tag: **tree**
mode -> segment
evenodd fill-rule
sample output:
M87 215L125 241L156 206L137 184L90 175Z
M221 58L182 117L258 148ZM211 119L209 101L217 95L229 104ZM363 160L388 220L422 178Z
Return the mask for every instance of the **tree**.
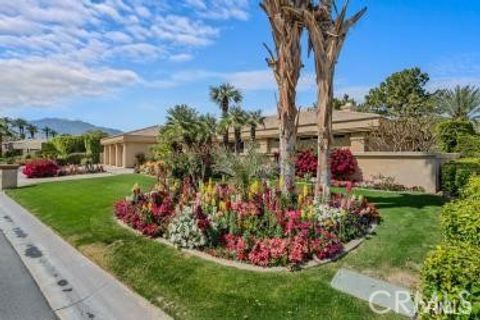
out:
M298 9L298 10L307 9L311 4L311 0L263 0L260 5L268 17L271 28L273 40L275 47L275 53L265 45L270 56L267 60L268 66L272 69L277 85L279 93L277 107L280 124L279 141L280 139L280 174L283 182L282 189L283 194L287 194L295 188L295 164L294 162L296 146L296 133L298 117L298 110L296 106L296 88L299 78L302 66L301 55L301 37L304 30L304 26L302 21L292 14L291 10Z
M43 128L42 131L45 135L46 139L48 140L51 133L52 129L46 126L46 127Z
M84 143L86 154L89 158L90 157L93 163L99 163L100 159L100 154L102 150L101 142L100 141L104 138L108 136L109 135L101 130L91 130L93 131L88 131L84 136Z
M436 129L436 133L441 151L446 152L456 152L457 147L460 136L471 135L475 135L474 125L468 120L447 120L439 123Z
M256 138L256 131L258 126L264 126L264 122L266 117L262 115L262 111L261 110L257 110L249 113L247 123L250 127L250 138L252 142L255 142Z
M365 7L350 18L347 18L348 1L345 1L342 9L338 12L334 1L330 0L321 0L318 4L314 5L311 4L301 9L296 9L292 10L296 17L302 20L309 33L309 50L313 52L316 72L317 90L318 91L316 106L318 122L318 155L317 178L315 190L315 196L318 200L322 194L322 201L329 201L331 194L331 184L330 153L333 142L332 122L333 106L333 82L336 64L348 32L352 26L356 24L366 11Z
M0 157L3 157L3 142L5 137L10 137L14 135L14 134L10 127L11 121L9 118L5 117L4 118L0 118Z
M357 105L357 102L347 94L344 94L342 98L341 99L334 97L333 100L333 106L334 110L339 110L343 107L350 104L351 105L354 107L358 106Z
M26 129L29 134L31 139L34 139L36 134L38 133L38 129L35 125L31 124L28 124L26 127Z
M50 130L50 134L54 139L58 134L58 132L52 129Z
M436 96L435 102L436 102L440 113L447 115L454 120L473 121L480 119L480 88L473 86L457 86L453 89L448 89L439 91Z
M430 116L423 116L419 117L404 117L392 119L383 119L378 127L376 127L370 132L369 141L370 151L412 152L429 152L434 150L437 141L435 133L436 119Z
M390 116L413 116L429 114L433 112L433 106L432 95L427 92L425 86L429 80L429 75L423 72L418 68L412 68L395 73L390 76L376 88L370 90L368 94L365 98L365 102L362 109L366 111L384 114Z
M222 117L226 117L229 110L230 103L239 103L243 100L243 96L241 92L229 83L224 83L217 87L210 87L210 96L211 100L219 106L222 112ZM228 127L227 130L223 132L223 143L225 147L228 147Z
M240 152L242 140L241 139L241 131L242 127L248 123L248 117L247 113L238 106L236 106L230 110L226 116L222 118L219 124L220 131L228 131L229 128L233 127L234 131L234 153L238 156Z
M20 139L25 139L25 128L28 124L29 123L25 120L20 118L13 120L13 126L15 126L18 130L18 132Z

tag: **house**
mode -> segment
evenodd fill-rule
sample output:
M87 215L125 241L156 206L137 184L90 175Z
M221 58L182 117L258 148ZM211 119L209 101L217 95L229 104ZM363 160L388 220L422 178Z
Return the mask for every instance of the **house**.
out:
M159 126L152 126L147 128L141 129L102 139L101 143L104 148L103 161L105 165L120 167L131 168L135 166L136 162L136 155L143 154L148 157L152 146L155 145L159 129ZM335 142L335 146L340 147L348 147L355 151L364 151L368 150L367 136L372 127L377 126L381 118L380 115L342 110L333 112L333 125ZM256 135L256 141L261 152L271 155L278 151L279 145L278 133L279 127L279 121L277 116L270 116L265 119L265 125L257 128ZM316 142L316 115L314 111L305 111L300 114L298 130L298 138L300 146ZM245 126L242 130L242 141L249 141L250 137L250 128ZM230 130L231 136L233 142L233 130Z
M142 154L146 156L150 156L150 148L155 145L159 129L159 126L152 126L146 128L128 132L118 135L108 137L101 140L101 143L104 149L103 156L103 163L108 166L128 168L133 168L136 164L136 159L137 155Z
M393 178L396 183L409 187L421 187L428 192L434 193L439 190L440 182L440 168L442 163L458 157L454 154L446 154L415 152L372 151L368 140L369 132L380 125L383 116L376 114L357 112L345 108L333 112L333 122L334 146L348 148L352 151L357 160L359 169L357 179L369 179L380 175ZM105 165L129 168L135 167L136 162L136 156L142 154L148 157L151 153L150 148L155 145L159 129L158 125L103 139L101 143L104 148L103 161ZM279 150L279 121L277 116L266 117L264 126L259 126L256 131L256 140L260 151L271 156ZM317 137L317 119L315 111L302 111L299 118L297 136L298 141L297 148L301 149L305 147L315 148ZM242 141L250 141L250 127L244 127L241 132ZM233 130L230 130L230 140L233 144Z
M46 142L46 140L44 139L25 139L21 140L17 140L5 141L2 146L4 152L18 152L18 154L20 154L25 155L36 151L40 151L42 148L42 144Z

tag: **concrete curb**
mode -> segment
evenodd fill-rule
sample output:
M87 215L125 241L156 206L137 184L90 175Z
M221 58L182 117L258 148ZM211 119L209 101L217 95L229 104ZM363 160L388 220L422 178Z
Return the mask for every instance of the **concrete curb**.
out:
M158 238L150 238L150 240L158 242L162 244L179 250L184 253L212 262L216 263L223 266L230 267L246 271L250 271L264 273L269 273L290 272L291 270L286 267L261 267L246 263L213 256L207 253L197 250L178 248L167 240L160 237ZM342 258L350 252L356 249L365 241L366 237L373 233L377 226L377 224L373 224L366 235L362 238L353 240L344 245L344 249L340 254L333 258L320 260L316 259L310 261L302 265L300 270L304 270L334 262ZM120 226L139 236L146 237L140 232L132 228L122 221L114 217L114 218Z
M95 319L117 320L144 319L172 319L169 316L139 295L135 293L107 272L84 256L34 216L2 192L0 196L0 209L3 213L0 217L0 226L36 282L52 308L60 320Z

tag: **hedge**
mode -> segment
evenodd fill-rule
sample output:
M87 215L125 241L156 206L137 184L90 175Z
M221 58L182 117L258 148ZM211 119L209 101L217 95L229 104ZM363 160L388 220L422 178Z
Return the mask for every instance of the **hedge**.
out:
M459 315L436 314L425 312L428 310L419 310L422 319L479 319L480 315L480 254L478 246L460 242L450 242L440 246L434 251L430 253L424 263L421 276L422 280L422 288L423 300L426 304L437 297L440 302L445 299L458 307L457 312L468 311L468 309L461 309L466 306L462 301L462 297L472 305L472 312L463 316Z
M441 172L441 190L451 196L456 197L460 195L460 191L467 183L471 176L478 174L480 174L480 159L470 158L462 159L448 162L442 165Z
M444 236L444 243L434 251L430 253L424 263L422 271L422 288L423 301L427 304L436 298L440 302L445 300L455 306L457 314L449 314L445 312L436 313L425 310L419 310L422 319L480 319L480 177L471 177L461 192L462 198L444 206L441 216L441 226ZM458 314L469 309L463 309L467 304L471 305L470 314Z
M480 155L480 135L475 134L471 134L469 135L462 135L458 136L457 141L457 145L455 151L462 154L462 156L467 157L479 157Z
M467 242L474 245L480 246L480 200L467 198L448 203L444 207L441 216L441 225L445 238L450 241L460 241Z

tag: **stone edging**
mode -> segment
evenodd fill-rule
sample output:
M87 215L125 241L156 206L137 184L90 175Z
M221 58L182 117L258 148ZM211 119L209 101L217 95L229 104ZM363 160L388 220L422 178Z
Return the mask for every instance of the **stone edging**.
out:
M230 267L246 271L263 272L290 272L289 268L285 267L261 267L246 263L213 256L207 253L198 250L179 248L162 237L150 238L149 239L179 250L180 251L196 257L228 267ZM378 225L376 224L372 224L367 234L363 238L353 240L344 245L344 250L339 254L333 258L320 260L315 258L307 263L301 265L301 269L307 269L337 261L358 247L365 241L366 237L374 231ZM117 221L118 225L140 236L148 238L139 231L132 228L121 220L114 216L113 218Z

